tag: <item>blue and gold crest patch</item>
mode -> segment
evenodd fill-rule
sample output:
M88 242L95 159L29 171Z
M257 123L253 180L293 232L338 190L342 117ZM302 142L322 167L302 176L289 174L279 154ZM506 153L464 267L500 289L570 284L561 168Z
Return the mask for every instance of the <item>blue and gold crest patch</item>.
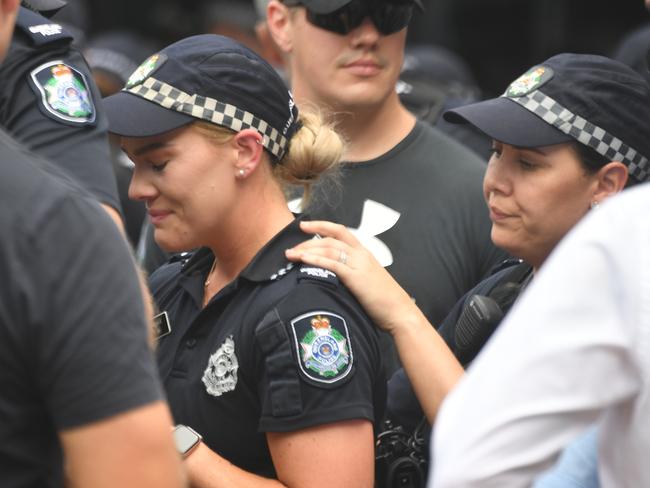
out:
M308 313L295 318L291 322L291 327L294 338L300 371L310 380L323 384L333 384L347 377L352 370L353 362L352 347L346 321L341 316L328 312L321 311Z
M40 95L42 107L46 113L54 118L70 123L83 125L93 123L96 117L96 111L90 90L85 77L81 72L62 61L52 61L35 68L30 74L32 84Z

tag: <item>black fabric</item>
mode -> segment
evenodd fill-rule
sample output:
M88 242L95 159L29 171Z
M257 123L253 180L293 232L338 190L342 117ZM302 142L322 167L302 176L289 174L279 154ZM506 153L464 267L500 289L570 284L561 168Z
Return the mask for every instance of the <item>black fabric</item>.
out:
M299 265L292 267L284 256L284 250L308 238L300 229L296 220L282 231L262 249L238 277L214 296L206 307L202 308L204 281L214 259L209 249L200 249L188 260L166 264L151 276L151 285L159 310L169 312L172 332L159 341L157 352L160 371L175 421L190 426L202 435L208 446L240 468L265 476L274 476L275 472L266 442L265 432L284 432L349 419L367 419L376 423L382 419L385 402L385 378L376 330L353 297L338 283L306 278ZM350 335L353 369L346 378L326 386L316 386L300 372L297 343L292 337L291 320L310 312L336 313L345 319ZM221 355L223 365L239 364L234 389L211 394L203 380L213 355L227 350L230 343L235 356L227 352ZM221 377L231 379L235 376L230 372Z
M134 265L126 244L113 223L96 202L65 175L57 176L61 171L18 148L4 133L0 133L0 234L0 274L4 283L0 288L0 449L0 470L3 488L22 487L62 487L62 454L57 432L106 418L160 399L162 395L152 355L148 347L144 312Z
M70 36L45 36L29 32L30 25L52 24L49 20L21 7L17 26L6 58L0 66L0 125L13 137L38 154L57 164L71 175L101 202L119 210L120 206L115 179L110 158L107 136L107 122L97 102L102 98L95 86L88 68L80 53L70 46ZM90 89L95 108L99 110L93 123L88 125L74 126L52 116L45 115L40 108L40 98L29 84L30 71L41 65L54 60L60 60L82 73ZM39 46L34 39L42 38Z
M209 34L204 34L183 39L161 50L156 68L139 79L127 83L126 88L130 89L142 84L152 77L190 95L209 98L225 104L230 104L264 121L289 140L298 128L298 110L284 82L267 62L252 51L230 38ZM159 134L182 126L195 118L175 111L181 104L170 110L130 92L122 91L105 99L104 103L109 114L111 132L123 135L139 136ZM128 120L133 117L140 118L142 127L134 127Z
M540 81L534 76L528 78L531 88L552 99L567 110L622 141L646 158L650 158L650 141L647 135L647 128L650 124L650 87L644 77L625 64L602 56L586 54L562 53L549 58L526 72L543 71ZM494 139L516 146L529 147L539 147L575 140L587 144L576 137L581 131L573 129L571 133L559 130L540 115L532 112L517 103L530 93L523 91L525 84L516 87L520 76L510 87L503 96L450 110L444 114L446 120L453 123L470 123ZM568 126L573 126L574 118L563 114L561 120ZM599 139L609 144L611 137L600 135Z
M494 247L490 239L491 226L482 194L482 179L486 164L467 149L424 123L418 122L412 132L392 150L375 160L346 164L342 171L341 187L319 185L313 190L312 202L307 210L313 218L331 220L355 229L365 245L372 251L392 255L392 263L386 269L412 297L431 323L439 324L449 310L464 293L487 275L493 266L505 258L504 253ZM382 334L383 352L390 373L397 369L399 363L390 335ZM393 226L388 222L393 211L400 216Z
M461 298L457 302L437 329L439 333L452 351L456 354L455 333L457 324L467 302L475 295L489 296L495 299L505 315L521 292L521 285L531 274L532 268L528 264L513 260L508 260L500 265L498 270L470 290ZM415 428L424 414L415 395L409 380L404 370L400 369L389 380L388 389L387 416L399 425L404 426L409 432ZM462 366L467 367L473 358L469 358Z

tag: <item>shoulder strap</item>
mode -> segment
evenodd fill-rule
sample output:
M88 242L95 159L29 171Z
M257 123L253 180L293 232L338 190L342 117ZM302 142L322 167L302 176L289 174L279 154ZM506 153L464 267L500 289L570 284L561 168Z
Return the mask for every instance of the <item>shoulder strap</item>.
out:
M31 41L33 45L39 47L51 43L65 41L69 43L73 41L73 36L64 30L62 26L48 19L37 13L33 12L26 8L20 7L16 22L16 29L23 32Z

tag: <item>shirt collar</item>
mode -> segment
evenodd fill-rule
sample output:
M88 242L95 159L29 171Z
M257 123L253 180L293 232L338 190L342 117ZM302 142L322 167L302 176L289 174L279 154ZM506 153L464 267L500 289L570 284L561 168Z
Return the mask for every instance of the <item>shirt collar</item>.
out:
M300 221L308 219L307 215L301 214L277 234L255 255L251 261L241 272L237 279L242 278L255 282L271 281L284 274L294 266L286 257L284 251L314 236L312 236L303 232L300 228ZM212 251L207 248L199 248L183 268L182 275L189 276L198 274L202 275L211 267L214 257Z

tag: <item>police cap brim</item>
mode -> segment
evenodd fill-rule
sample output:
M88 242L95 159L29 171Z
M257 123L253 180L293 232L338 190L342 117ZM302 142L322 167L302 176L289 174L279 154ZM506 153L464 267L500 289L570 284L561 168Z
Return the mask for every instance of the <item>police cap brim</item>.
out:
M181 127L197 120L199 120L191 116L168 109L135 95L125 92L121 92L103 99L103 105L109 121L109 132L126 137L147 137L161 134Z
M506 144L521 147L543 147L573 141L575 140L562 132L510 99L502 97L487 100L446 111L443 116L446 121L455 124L471 124L491 138Z

